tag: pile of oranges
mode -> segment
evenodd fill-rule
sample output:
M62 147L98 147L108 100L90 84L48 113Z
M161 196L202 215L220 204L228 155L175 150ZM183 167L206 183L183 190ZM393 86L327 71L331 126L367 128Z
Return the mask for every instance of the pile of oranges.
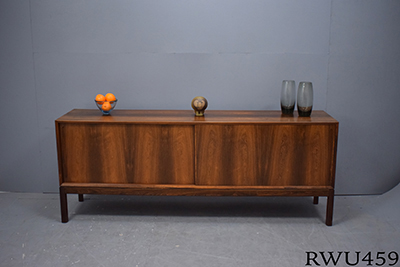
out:
M101 94L99 94L95 97L95 101L99 104L101 105L102 110L107 111L111 110L112 106L111 104L113 104L116 100L116 99L115 95L111 93L107 93L105 96Z

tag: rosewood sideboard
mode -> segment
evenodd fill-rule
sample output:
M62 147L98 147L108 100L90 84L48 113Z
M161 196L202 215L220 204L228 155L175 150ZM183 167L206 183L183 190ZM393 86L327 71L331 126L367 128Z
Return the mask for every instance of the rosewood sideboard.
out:
M79 194L79 200L83 202L83 194L115 194L185 196L312 196L316 205L320 196L327 197L326 218L325 225L332 226L337 143L339 122L323 111L313 111L311 117L283 116L280 111L206 111L205 117L195 117L192 110L114 110L110 116L103 116L99 110L85 109L74 109L55 121L60 186L61 222L68 222L67 194Z

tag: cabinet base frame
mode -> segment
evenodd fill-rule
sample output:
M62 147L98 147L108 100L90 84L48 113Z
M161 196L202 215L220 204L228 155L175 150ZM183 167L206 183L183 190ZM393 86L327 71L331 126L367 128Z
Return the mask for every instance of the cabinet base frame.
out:
M78 194L80 202L84 201L83 194L116 195L137 195L160 196L256 196L260 197L275 196L285 196L289 197L302 196L314 196L313 203L318 205L318 200L321 195L327 197L327 202L325 224L332 227L333 216L334 196L334 189L329 186L239 186L212 186L190 185L163 185L125 184L106 184L102 183L96 184L90 183L62 183L59 189L60 193L61 221L66 224L69 220L68 209L67 194Z

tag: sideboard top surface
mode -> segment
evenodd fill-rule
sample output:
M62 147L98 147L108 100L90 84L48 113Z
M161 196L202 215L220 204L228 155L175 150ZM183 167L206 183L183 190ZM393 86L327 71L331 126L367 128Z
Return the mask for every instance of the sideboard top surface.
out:
M57 123L103 123L156 124L187 124L191 125L196 124L261 124L305 124L332 123L337 124L338 122L324 111L320 110L313 111L310 117L298 117L296 110L292 116L283 116L280 110L207 110L204 117L195 117L193 110L114 110L110 116L103 116L99 110L95 109L74 109L56 120Z

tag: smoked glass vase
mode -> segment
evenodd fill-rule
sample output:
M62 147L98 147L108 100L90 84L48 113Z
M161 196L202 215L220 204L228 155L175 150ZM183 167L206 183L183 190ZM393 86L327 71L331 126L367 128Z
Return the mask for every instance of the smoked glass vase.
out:
M287 115L293 114L295 103L296 94L295 81L293 80L285 80L282 82L281 95L280 101L281 103L281 108L282 114Z
M298 113L300 117L308 117L311 115L313 104L313 86L311 82L300 82L298 87L297 100L297 105Z

